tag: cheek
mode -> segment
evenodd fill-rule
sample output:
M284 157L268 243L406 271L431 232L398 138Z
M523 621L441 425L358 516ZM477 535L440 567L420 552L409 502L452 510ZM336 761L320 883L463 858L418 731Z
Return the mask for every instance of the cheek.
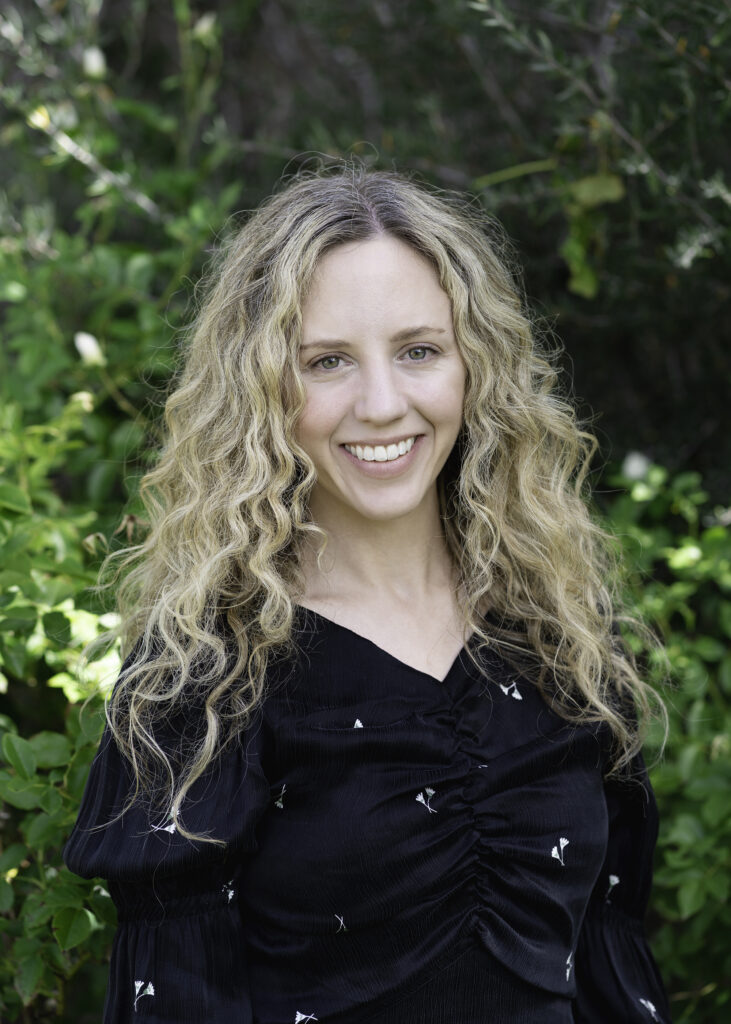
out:
M308 394L305 406L298 420L295 430L295 435L299 444L306 450L322 442L327 440L336 422L333 403L320 399L315 395Z

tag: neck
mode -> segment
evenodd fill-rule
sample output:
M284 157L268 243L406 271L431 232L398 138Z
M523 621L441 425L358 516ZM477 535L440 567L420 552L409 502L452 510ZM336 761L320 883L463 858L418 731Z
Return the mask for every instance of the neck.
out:
M423 604L427 595L454 587L454 573L439 514L436 492L433 501L402 518L383 521L355 517L331 506L326 509L312 508L314 521L325 530L328 538L326 549L318 567L316 544L310 544L302 554L301 562L305 583L304 599L341 601L357 595L359 601L369 601Z

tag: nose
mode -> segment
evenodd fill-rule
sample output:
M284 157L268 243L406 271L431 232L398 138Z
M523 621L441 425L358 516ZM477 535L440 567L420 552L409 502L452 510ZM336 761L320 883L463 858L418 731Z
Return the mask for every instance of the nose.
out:
M360 421L385 424L402 418L408 410L409 405L403 381L400 377L398 369L391 361L387 360L363 369L360 376L359 389L354 410L356 416Z

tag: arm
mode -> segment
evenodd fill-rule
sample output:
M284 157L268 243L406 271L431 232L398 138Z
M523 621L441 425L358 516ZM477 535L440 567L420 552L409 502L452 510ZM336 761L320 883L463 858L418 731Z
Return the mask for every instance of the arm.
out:
M252 1024L245 945L237 885L248 854L256 850L255 827L269 800L269 788L260 766L258 731L251 733L225 755L194 787L187 802L186 824L193 832L206 832L226 841L226 849L211 843L191 843L139 803L117 818L132 784L129 770L109 734L105 733L88 780L77 822L63 854L69 869L85 877L105 878L117 909L119 923L113 947L103 1024L131 1024L139 1019L161 1024Z
M652 860L657 834L657 807L642 758L638 755L633 762L631 778L607 780L605 789L609 821L609 832L606 858L587 909L576 954L576 972L577 994L574 1005L575 1024L604 1024L608 1021L621 1021L626 1024L649 1024L653 1021L670 1024L670 1012L666 994L644 932L643 922L652 883Z

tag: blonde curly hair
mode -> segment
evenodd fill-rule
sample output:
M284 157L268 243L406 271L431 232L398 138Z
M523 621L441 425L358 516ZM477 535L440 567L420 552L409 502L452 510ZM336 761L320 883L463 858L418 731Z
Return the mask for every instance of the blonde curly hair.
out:
M137 784L133 798L151 793L187 836L180 809L191 784L212 764L225 744L247 727L266 694L268 664L294 652L293 627L297 601L303 590L299 554L306 538L327 539L307 511L315 467L295 439L295 426L305 401L298 365L302 302L320 258L334 246L384 233L404 241L431 261L452 304L455 333L467 373L463 429L437 483L445 538L458 573L459 599L466 628L482 643L497 644L508 657L532 661L535 680L566 718L605 724L614 738L613 770L627 763L639 748L652 692L639 678L632 656L616 632L617 604L608 582L615 577L612 539L593 522L585 499L586 476L597 442L578 425L572 406L558 394L555 360L541 350L512 275L505 238L474 201L428 188L402 175L350 165L300 174L264 203L221 248L208 275L207 293L187 336L187 353L165 408L166 439L158 461L140 485L151 528L143 542L107 559L105 570L116 564L125 667L107 707L108 724L120 749L130 761ZM201 710L195 736L175 755L160 742L158 725L195 706Z

